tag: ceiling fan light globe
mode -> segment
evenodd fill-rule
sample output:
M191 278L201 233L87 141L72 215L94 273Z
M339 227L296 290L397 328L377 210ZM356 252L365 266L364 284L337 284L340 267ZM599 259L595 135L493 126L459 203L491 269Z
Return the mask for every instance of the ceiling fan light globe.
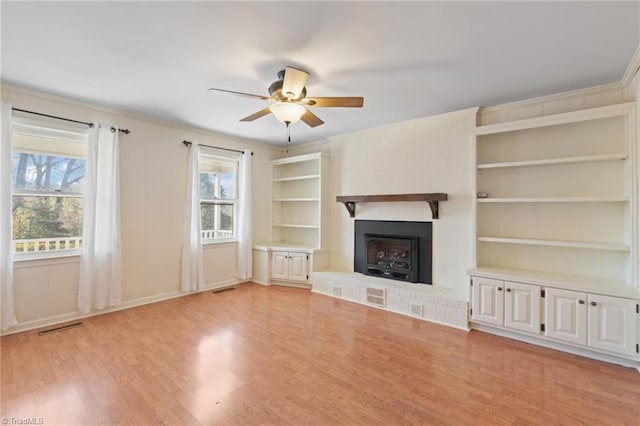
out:
M284 124L288 123L293 124L299 121L304 113L306 112L306 108L303 106L295 103L289 102L277 102L269 106L270 111L273 113L277 120Z

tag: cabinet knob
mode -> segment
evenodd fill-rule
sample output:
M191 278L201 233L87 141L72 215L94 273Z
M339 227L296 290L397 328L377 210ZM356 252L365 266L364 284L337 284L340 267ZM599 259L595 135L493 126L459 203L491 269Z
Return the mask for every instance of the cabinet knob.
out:
M498 287L497 289L498 291L502 291L502 287Z
M586 302L583 300L579 300L578 302L579 304L583 304Z
M511 288L507 288L506 290L507 292L511 292L512 291Z
M597 303L594 301L593 300L590 304L592 305L590 306L597 306Z

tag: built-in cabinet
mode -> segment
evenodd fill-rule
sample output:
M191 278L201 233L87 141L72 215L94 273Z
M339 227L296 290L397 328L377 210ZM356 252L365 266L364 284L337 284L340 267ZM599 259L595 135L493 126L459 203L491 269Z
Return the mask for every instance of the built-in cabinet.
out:
M506 282L483 278L476 278L472 287L472 318L479 321L516 330L537 334L540 330L540 287L520 283Z
M328 228L327 199L322 194L328 190L328 157L320 152L272 160L272 203L270 212L272 220L271 240L254 245L254 273L255 281L267 284L282 282L307 284L311 271L325 268L328 258Z
M308 281L309 278L308 267L309 254L296 252L273 251L271 254L271 278L278 279L300 281Z
M637 300L528 284L505 281L481 277L474 277L471 284L472 292L471 320L476 323L489 325L512 331L523 332L561 343L576 345L618 356L634 359L638 359L638 322L640 305Z
M638 304L633 300L565 290L549 289L546 296L545 311L545 320L547 325L546 336L553 339L576 344L633 357L637 354L636 349L637 316Z
M473 278L471 322L538 336L546 340L640 360L637 353L640 293L638 279L638 151L635 136L635 102L627 103L476 127L476 181L474 266L468 272Z

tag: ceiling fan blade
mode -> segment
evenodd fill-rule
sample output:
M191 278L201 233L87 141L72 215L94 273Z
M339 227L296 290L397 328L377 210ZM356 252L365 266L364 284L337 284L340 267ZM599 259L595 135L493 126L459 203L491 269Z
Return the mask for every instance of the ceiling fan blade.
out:
M309 75L307 72L306 72L289 66L285 68L285 71L282 88L282 94L291 100L298 99L300 96L304 88Z
M301 120L311 127L315 127L324 124L324 123L321 119L311 112L307 110L303 115L302 114Z
M271 113L269 107L268 107L261 110L242 119L240 121L246 122L247 121L253 121L266 115L270 113Z
M216 91L228 93L245 97L264 100L271 100L271 98L266 96L257 95L239 92L222 89L214 88L209 88L208 91Z
M314 107L362 107L364 102L363 97L308 97L299 102L307 106Z

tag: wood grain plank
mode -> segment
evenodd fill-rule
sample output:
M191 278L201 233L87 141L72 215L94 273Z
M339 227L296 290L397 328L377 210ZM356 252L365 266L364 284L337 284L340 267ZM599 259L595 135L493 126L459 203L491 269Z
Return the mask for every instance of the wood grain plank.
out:
M359 424L378 425L417 424L636 424L640 414L640 375L633 370L478 332L469 333L294 288L264 287L248 283L231 292L217 294L203 293L87 319L83 327L39 337L36 331L2 337L1 417L43 417L45 424L236 424L321 425Z

